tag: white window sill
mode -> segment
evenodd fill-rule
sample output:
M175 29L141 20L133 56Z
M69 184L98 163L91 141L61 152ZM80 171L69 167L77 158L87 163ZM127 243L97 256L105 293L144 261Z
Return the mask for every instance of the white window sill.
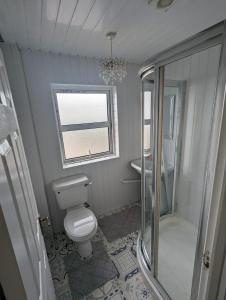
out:
M63 169L66 169L80 166L87 165L100 162L114 159L118 158L121 156L118 154L114 154L106 156L90 159L90 160L79 161L75 162L63 163Z

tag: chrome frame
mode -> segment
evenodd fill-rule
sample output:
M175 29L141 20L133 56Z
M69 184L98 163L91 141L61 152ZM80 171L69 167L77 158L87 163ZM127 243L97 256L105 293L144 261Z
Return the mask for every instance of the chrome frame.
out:
M141 166L142 170L145 170L145 165L144 146L144 133L143 128L145 123L144 120L144 100L143 87L143 83L142 85L140 97L141 101L141 129L142 127L141 134ZM141 214L141 229L142 241L144 237L144 235L143 237L145 225L145 172L141 172L141 203L142 207Z
M140 68L139 75L142 80L154 70L155 74L155 83L154 87L155 91L155 118L153 118L155 146L153 156L153 174L155 174L155 180L152 185L154 208L154 231L155 237L152 245L151 254L153 266L153 270L150 271L150 268L142 250L142 242L143 232L138 238L137 254L139 264L153 292L154 292L158 299L171 299L157 279L158 241L159 209L160 192L159 183L159 173L161 177L161 161L158 157L162 157L157 150L161 150L161 143L158 136L159 132L161 137L162 109L161 107L162 97L160 90L164 65L189 56L206 49L220 44L226 53L225 47L226 48L224 35L225 27L225 22L220 23L169 49L161 53L147 62L145 67ZM199 278L199 282L198 286L194 286L194 277L191 294L191 299L203 299L200 293L201 289L206 294L206 285L202 283L207 281L207 280L201 271L202 261L202 257L209 237L206 232L206 228L203 224L203 218L208 216L209 212L205 206L207 186L209 180L210 172L212 172L212 176L214 176L214 170L209 170L210 164L208 161L206 168L206 172L204 188L202 215L200 218L200 223L198 233L198 240L197 244L194 269L193 273ZM209 158L212 154L212 163L213 165L217 158L217 153L216 148L218 145L213 146L213 141L215 141L217 137L213 136L213 131L211 137L211 148L208 154ZM216 88L221 90L220 96L222 97L222 85L226 83L218 79ZM226 63L226 58L222 58L222 52L218 70L224 69L220 66ZM221 127L221 120L217 120L216 111L214 111L214 121ZM209 216L208 220L204 222L211 227ZM226 77L221 74L220 77ZM210 190L214 183L212 182ZM219 91L217 96L219 99ZM143 151L142 153L142 161L143 159Z
M73 166L104 160L104 159L114 157L119 157L118 124L117 108L117 104L116 87L110 86L100 86L68 84L51 84L51 89L56 122L58 139L59 140L61 157L63 168ZM108 121L104 122L85 123L79 124L61 125L57 98L56 95L58 92L67 93L90 93L105 94L107 99L107 113ZM71 131L91 129L95 129L96 128L108 128L109 151L87 155L66 159L65 155L65 151L63 139L62 132Z
M163 110L164 88L164 67L159 67L157 71L155 71L156 79L156 90L154 102L154 111L157 117L156 122L154 128L155 143L154 148L155 148L154 153L154 159L155 171L153 172L154 176L155 195L154 210L154 242L153 247L154 265L153 274L156 279L158 275L158 254L157 256L159 245L159 230L160 212L161 190L161 175L162 153L162 145L163 123Z
M143 128L145 124L144 113L144 91L145 91L143 83L144 82L142 79L141 100L141 129L142 127L141 134L141 152L142 170L146 169L145 168L145 164L146 152L144 148L144 135ZM145 208L146 210L145 201L146 192L145 189L145 174L143 171L141 174L141 188L142 210L142 223L141 230L142 240L144 240L144 235L143 237L144 231L146 218L145 220ZM151 128L152 133L150 138L151 144L152 142L152 138L154 137L154 133L153 129L155 121L154 120L155 115L153 112L154 109L153 102L155 91L153 86L153 93L151 99L151 118L153 126ZM153 251L151 248L151 259L149 258L147 250L145 246L144 245L143 253L148 263L149 268L151 269L154 261L154 257L152 255ZM154 201L152 201L152 216L151 237L151 245L153 245L154 235L154 224L153 220L154 216L153 209L153 205ZM143 79L147 78L146 77L154 72L154 68L150 68ZM152 191L152 196L153 198L154 194ZM153 192L153 187L152 190Z

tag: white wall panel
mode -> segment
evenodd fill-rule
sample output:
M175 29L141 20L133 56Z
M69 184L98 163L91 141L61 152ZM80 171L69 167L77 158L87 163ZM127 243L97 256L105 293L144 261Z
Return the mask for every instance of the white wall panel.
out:
M84 173L88 175L94 184L90 187L89 200L92 208L97 215L109 212L115 209L131 203L137 201L139 197L139 184L135 183L131 184L121 184L122 178L137 178L138 176L129 165L130 161L140 156L140 99L139 95L140 91L139 80L137 76L138 66L134 65L128 65L128 74L122 83L117 86L118 102L119 134L119 142L120 158L79 167L63 170L61 165L60 152L56 129L50 86L51 83L94 84L103 84L98 72L99 65L97 60L78 57L49 54L39 51L22 50L22 59L24 67L34 125L43 168L44 178L50 211L55 230L62 229L62 218L63 214L58 209L55 198L50 187L52 181L56 179L75 174ZM20 110L25 110L26 119L21 118L18 112L20 122L24 136L24 140L29 139L29 133L25 127L31 123L27 116L29 113L26 108L27 104L17 96L21 83L13 78L13 65L9 62L11 58L10 52L6 51L8 53L6 60L10 68L9 73L15 100L16 107ZM28 158L31 166L33 158L38 153L30 153L27 151ZM36 172L35 168L31 172L32 173ZM19 67L14 66L15 70Z
M46 50L50 50L51 44L54 38L54 32L56 24L56 22L59 11L60 4L61 0L43 0L42 11L42 32L40 42L40 49Z
M216 86L218 71L218 66L220 54L220 46L216 46L193 55L186 58L170 64L166 66L165 73L166 78L174 80L186 80L186 91L185 108L182 143L182 149L179 174L176 196L176 200L178 212L185 218L195 225L198 226L203 196L203 191L205 176L205 165L206 165L211 129L212 116L215 99Z
M16 43L22 47L27 47L38 50L49 50L55 53L60 53L94 57L102 57L106 55L109 44L105 36L108 31L117 31L118 33L114 43L114 55L125 57L130 62L143 63L146 59L207 28L218 23L226 18L226 0L184 0L176 1L167 11L163 9L161 10L156 8L156 1L151 1L150 6L147 0L30 0L0 0L0 32L4 40L9 43Z

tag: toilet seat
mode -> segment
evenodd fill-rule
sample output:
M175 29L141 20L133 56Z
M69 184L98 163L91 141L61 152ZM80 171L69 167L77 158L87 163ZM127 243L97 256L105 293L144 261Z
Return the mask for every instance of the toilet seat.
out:
M88 240L94 236L97 230L97 220L94 214L91 210L84 207L80 207L82 208L75 208L67 212L67 213L64 220L64 227L68 237L75 241L79 242Z

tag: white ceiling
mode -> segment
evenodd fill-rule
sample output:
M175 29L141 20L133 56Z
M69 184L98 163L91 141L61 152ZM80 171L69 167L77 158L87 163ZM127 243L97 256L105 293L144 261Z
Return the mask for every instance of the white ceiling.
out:
M117 31L118 33L113 45L113 54L124 57L131 62L141 63L152 56L176 43L221 21L226 18L226 0L177 0L167 12L156 9L154 5L148 5L148 0L0 0L0 32L3 38L6 42L15 43L22 47L45 50L54 52L93 57L102 57L107 55L109 50L109 44L104 35L109 31Z

